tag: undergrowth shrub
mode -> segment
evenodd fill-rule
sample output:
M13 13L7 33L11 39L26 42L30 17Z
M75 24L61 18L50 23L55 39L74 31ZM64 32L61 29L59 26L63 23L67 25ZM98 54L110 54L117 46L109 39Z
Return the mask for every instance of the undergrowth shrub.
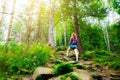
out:
M22 53L23 49L24 46L20 45L20 47L17 43L11 42L9 42L8 45L8 51L10 51L12 53Z
M18 45L18 44L11 41L8 43L7 52L8 53L16 53L14 54L22 53L24 49L24 45ZM0 44L0 53L6 53L6 44Z
M119 57L115 59L111 62L110 61L109 68L115 70L120 70L120 57Z
M20 71L27 70L28 70L31 74L33 70L34 71L35 68L39 66L43 66L45 63L49 61L51 53L50 48L44 45L45 44L41 44L35 45L37 44L31 44L29 48L30 49L25 50L25 46L14 45L12 44L11 46L9 45L8 53L0 53L0 71L2 71L6 74L7 72L9 76L13 74L19 74L22 72ZM18 48L13 48L16 47Z
M68 63L60 63L62 64L58 64L56 67L54 72L56 76L68 73L72 71L73 71L73 69L72 64Z
M6 61L9 60L5 57L7 56L1 55L0 56L0 70L3 71L1 70L6 71L7 71L8 66Z
M85 66L84 66L80 64L75 64L74 67L76 67L78 69L85 69Z
M92 59L93 55L92 57L92 52L91 51L87 51L82 57L81 55L81 59L86 60L84 61L91 59Z
M81 55L81 59L86 60L98 58L100 58L104 56L110 56L110 53L106 52L108 51L102 50L97 50L93 51L87 51L82 57Z
M9 59L9 60L8 64L12 67L10 68L16 67L14 68L27 69L29 70L34 68L38 66L44 65L49 59L50 55L50 49L47 47L43 45L40 45L40 44L36 46L35 45L35 44L31 46L28 50L29 51L19 54L18 54L11 56L13 58Z
M119 63L120 59L120 55L119 54L111 53L108 52L103 50L98 50L94 51L87 51L81 58L81 59L86 60L90 60L90 59L94 61L96 65L96 67L100 66L100 67L104 66L108 66L110 68L108 69L119 70L120 68L120 61ZM100 65L97 65L98 64Z
M63 61L59 60L55 60L54 63L57 64L63 63Z
M0 44L0 54L5 53L6 48L5 44Z
M110 56L110 53L108 51L102 50L97 50L93 52L93 56L96 57L98 57L101 56L99 57L104 56Z

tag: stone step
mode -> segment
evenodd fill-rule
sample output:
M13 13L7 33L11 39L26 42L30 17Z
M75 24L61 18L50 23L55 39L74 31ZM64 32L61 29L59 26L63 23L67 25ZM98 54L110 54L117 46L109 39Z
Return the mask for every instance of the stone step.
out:
M110 80L120 80L120 78L111 77Z
M120 73L110 73L110 76L113 77L119 77L120 79Z

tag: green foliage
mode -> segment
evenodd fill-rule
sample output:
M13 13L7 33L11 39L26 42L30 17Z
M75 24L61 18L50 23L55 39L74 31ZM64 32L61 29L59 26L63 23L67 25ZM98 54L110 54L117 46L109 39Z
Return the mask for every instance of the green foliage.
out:
M104 56L109 56L111 54L107 51L103 50L97 50L94 52L92 53L95 54L95 57Z
M69 76L71 79L72 80L83 80L81 79L80 79L75 75L73 73L69 73L64 75L61 77L61 80L66 80Z
M90 16L97 17L101 19L102 19L107 16L105 5L103 5L103 1L99 0L93 0L88 3L87 4L86 8L87 7L86 13Z
M24 46L22 45L19 46L18 44L11 41L8 43L8 49L7 47L8 53L13 53L18 54L22 53L23 49ZM1 53L6 53L6 44L1 44L0 47Z
M69 63L60 63L62 64L58 64L56 67L54 72L56 76L68 73L72 71L73 71L72 65Z
M120 1L118 0L112 0L113 2L113 6L116 10L118 13L119 15L120 13Z
M4 72L0 70L0 80L6 80L8 78L7 73Z
M79 69L85 69L85 67L84 66L79 64L75 64L74 67L77 67Z
M94 51L88 51L82 56L80 57L85 60L100 58L106 56L110 56L110 53L104 50L96 50Z
M106 65L108 65L110 61L111 62L113 59L108 56L101 56L103 57L99 57L95 59L95 62L100 63Z
M4 44L0 44L0 54L3 53L5 53L6 49L6 45Z
M35 45L32 45L30 49L27 50L29 51L27 51L25 55L25 53L23 54L12 56L12 59L8 60L11 62L7 62L11 65L12 69L13 67L17 67L22 69L22 68L26 69L30 69L29 70L34 68L35 67L43 65L49 60L50 54L50 50L49 52L50 49L45 46L41 45L37 45L35 48ZM18 57L19 55L19 59Z
M114 59L109 65L109 68L115 70L120 70L120 55L119 57Z
M119 70L120 68L120 61L119 63L120 59L120 55L119 54L111 53L108 52L103 50L98 50L94 51L87 51L81 58L81 59L86 60L90 60L90 59L94 60L95 64L94 63L95 67L99 67L98 68L103 66L107 66L111 69L115 70Z
M85 69L91 72L95 71L94 70L93 68L89 66L90 67L86 67Z
M120 21L119 21L114 24L110 26L109 33L110 37L109 35L110 39L111 47L110 45L112 52L119 53L120 53L120 34L119 36L120 30Z
M84 50L91 50L100 49L104 49L105 47L105 45L104 40L102 36L103 36L103 31L98 27L100 26L93 25L95 26L90 25L92 26L88 25L90 26L83 27L81 31L81 35L82 43Z
M46 46L43 44L37 44L39 45L32 44L28 50L21 51L23 52L21 53L15 54L17 53L13 52L11 47L9 50L11 50L7 52L9 53L0 54L0 71L3 71L4 73L5 75L6 73L10 75L15 74L20 74L25 71L25 72L28 71L28 73L31 73L36 67L44 65L47 61L48 63L51 53L50 48ZM18 49L18 53L20 49L18 48L21 47L22 46L17 46L17 49L15 47L13 50L17 50ZM23 49L25 48L23 47L22 47ZM12 46L13 48L13 45Z
M58 64L63 63L63 61L59 60L55 60L55 62L53 63Z
M93 65L96 67L99 68L101 67L101 64L97 63Z
M92 74L93 79L98 80L102 80L102 76L98 74Z
M37 76L35 80L48 80L50 78L54 76L51 74L43 74L38 76Z
M8 44L8 53L6 53L6 45L1 43L0 48L0 77L3 76L7 77L7 75L15 74L19 74L24 70L32 71L38 66L43 66L48 60L49 62L50 54L51 56L50 48L46 46L43 44L37 44L39 45L34 44L30 44L29 49L25 49L25 45L19 45L11 41L17 40L17 37L18 39L20 34L22 41L25 41L26 36L25 38L24 36L26 29L30 32L29 38L30 42L35 41L42 41L47 42L49 26L48 24L49 22L48 17L50 9L51 8L47 8L46 3L44 3L44 1L39 4L41 5L38 4L39 0L33 1L35 0L33 0L28 3L30 3L26 8L24 14L19 14L16 19L14 24L13 25L11 33L11 40ZM55 11L56 9L54 16L56 35L55 33L56 39L56 44L57 46L61 46L65 45L65 37L66 39L66 43L68 44L72 32L75 32L74 27L74 17L73 15L76 11L80 28L80 29L82 45L85 51L86 50L92 50L90 51L85 53L81 58L85 60L88 60L93 59L96 63L95 65L99 67L99 66L104 65L108 65L110 69L115 69L115 70L119 69L120 65L119 61L120 61L119 56L118 58L115 54L114 56L103 50L101 49L105 49L105 42L103 36L103 32L100 27L100 26L96 25L92 25L87 23L89 21L83 21L81 20L87 17L95 17L99 19L102 19L107 16L106 9L104 6L103 0L77 0L76 5L77 10L73 10L74 8L74 1L72 0L57 0L59 4L58 6L55 6ZM111 51L116 53L120 53L120 34L119 36L120 30L120 22L118 22L111 26L110 27L109 31L109 35ZM63 63L62 61L56 60L55 63L57 65L55 73L56 75L64 74L68 72L72 71L71 65L65 65L68 63ZM113 4L114 9L120 14L120 7L119 2L116 1L118 0L109 0L114 3ZM60 48L56 51L62 50L66 50L67 49L66 45L65 47ZM74 65L79 69L83 67L80 65ZM37 15L31 16L34 15L30 12L34 12L34 10L36 10L35 14ZM56 2L55 5L57 4Z
M20 46L17 44L13 42L9 42L8 45L8 51L10 51L12 53L22 53L23 46L22 45Z
M84 61L91 59L92 58L91 53L92 52L89 52L85 53L82 57L81 55L81 59L86 60Z
M49 59L51 54L50 50L51 49L43 44L38 44L36 47L36 43L35 45L34 43L28 51L28 54L31 54L31 57L34 57L32 58L35 63L35 64L40 65L38 64L42 65L46 63Z
M114 54L113 56L113 54L109 56L104 56L96 58L95 61L98 65L99 64L98 66L104 66L104 65L109 67L111 69L115 70L119 70L120 68L120 64L119 59L120 61L120 57L117 53L116 55ZM97 67L97 65L95 66Z

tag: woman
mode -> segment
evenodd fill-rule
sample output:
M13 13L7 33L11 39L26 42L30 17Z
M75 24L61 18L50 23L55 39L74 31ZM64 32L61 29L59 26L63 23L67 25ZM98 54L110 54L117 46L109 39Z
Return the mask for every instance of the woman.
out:
M67 55L68 57L68 52L69 54L70 50L74 50L76 56L76 60L78 63L78 53L79 55L77 44L78 40L76 34L74 33L72 33L70 40L70 45L67 50Z

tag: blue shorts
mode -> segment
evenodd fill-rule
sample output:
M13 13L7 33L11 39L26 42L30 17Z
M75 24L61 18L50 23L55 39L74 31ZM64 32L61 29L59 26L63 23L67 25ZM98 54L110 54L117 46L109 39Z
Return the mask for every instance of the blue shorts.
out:
M77 45L75 44L70 44L70 49L77 49Z

